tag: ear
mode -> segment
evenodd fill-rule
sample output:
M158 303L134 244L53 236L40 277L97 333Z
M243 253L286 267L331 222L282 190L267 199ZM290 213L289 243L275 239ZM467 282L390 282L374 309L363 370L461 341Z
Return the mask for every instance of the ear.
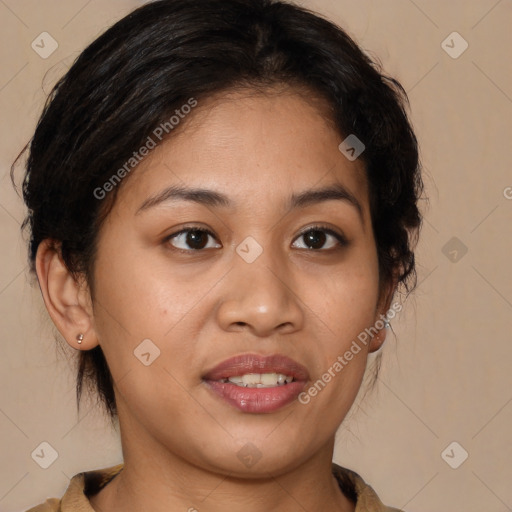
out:
M45 239L39 245L36 256L35 267L39 284L46 307L53 322L61 334L72 348L78 349L82 348L88 350L98 345L98 339L94 327L92 303L89 291L84 279L79 282L74 278L67 268L62 258L59 243L50 239ZM77 338L78 334L83 334L82 344L78 344Z
M376 309L376 313L374 322L374 326L378 329L378 333L374 335L369 344L369 353L374 352L380 349L385 342L387 331L388 330L384 325L384 321L386 318L386 314L390 308L392 300L397 288L398 282L396 275L394 275L392 279L391 279L381 287L379 299Z

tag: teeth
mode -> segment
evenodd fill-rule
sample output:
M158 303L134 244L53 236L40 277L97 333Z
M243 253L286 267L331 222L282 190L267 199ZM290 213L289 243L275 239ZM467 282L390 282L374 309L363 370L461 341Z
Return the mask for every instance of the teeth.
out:
M258 374L247 374L242 376L242 384L246 387L253 387L257 384L262 383L264 383L260 381L260 377L262 377Z
M230 382L233 384L243 387L255 387L259 388L280 386L293 381L293 377L282 374L272 373L256 374L258 373L251 373L249 374L245 374L241 376L234 376L227 379L221 379L221 382Z

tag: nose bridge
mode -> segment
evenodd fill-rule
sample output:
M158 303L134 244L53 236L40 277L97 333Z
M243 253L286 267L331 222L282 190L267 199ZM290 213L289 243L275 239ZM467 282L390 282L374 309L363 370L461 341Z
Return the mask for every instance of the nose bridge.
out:
M301 327L303 313L290 281L291 274L287 265L285 255L279 253L278 249L265 247L252 237L247 237L236 247L236 251L233 255L233 267L229 275L229 283L225 289L222 303L218 311L220 323L224 329L229 329L234 325L238 326L242 325L259 335L267 335L275 329L294 330ZM266 237L267 241L272 237Z

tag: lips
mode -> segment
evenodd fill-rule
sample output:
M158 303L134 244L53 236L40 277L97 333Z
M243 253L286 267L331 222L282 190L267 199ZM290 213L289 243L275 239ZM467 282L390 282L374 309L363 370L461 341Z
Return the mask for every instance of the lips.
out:
M278 373L291 376L297 381L305 382L310 378L307 369L297 362L283 355L262 356L255 354L244 354L226 360L207 372L203 377L204 380L218 381L232 377L252 373Z
M255 354L243 354L227 360L208 371L203 377L203 381L208 389L215 397L244 413L272 413L293 402L303 390L309 378L307 369L295 361L283 355L262 356ZM279 385L267 387L241 387L225 379L250 374L267 374L269 373L280 374L293 377L292 381Z

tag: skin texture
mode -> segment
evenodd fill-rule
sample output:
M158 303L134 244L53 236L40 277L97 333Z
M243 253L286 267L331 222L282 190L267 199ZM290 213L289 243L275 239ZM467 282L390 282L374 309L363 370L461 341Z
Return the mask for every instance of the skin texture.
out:
M350 346L354 339L388 310L394 287L389 285L379 297L378 261L370 217L367 185L361 160L350 162L337 148L343 139L326 120L319 105L292 91L269 91L265 94L236 92L211 99L199 105L176 133L150 154L122 184L116 203L100 232L94 275L94 298L84 284L73 281L58 255L43 242L38 249L36 268L46 306L60 332L74 349L88 350L100 344L113 374L125 468L90 502L96 511L185 510L212 512L231 509L248 511L355 510L330 475L335 433L353 403L363 378L368 353L379 349L386 337L383 329L307 405L295 401L269 414L242 413L213 394L201 379L205 372L228 358L242 353L283 354L306 366L313 384ZM230 197L232 207L206 205L176 199L136 213L143 201L171 185L184 185L212 189ZM362 205L362 217L348 201L328 200L292 210L286 205L291 194L338 183L346 186ZM301 230L320 223L344 235L350 243L344 247L330 234L313 249ZM164 239L186 227L208 228L215 236L203 236L204 249L196 250L186 243L185 234L169 240ZM264 251L252 264L237 255L236 247L248 236L255 238ZM150 366L143 365L133 352L143 339L150 338L161 354ZM249 442L256 446L262 458L248 469L236 453ZM76 345L76 334L84 333L82 345Z

